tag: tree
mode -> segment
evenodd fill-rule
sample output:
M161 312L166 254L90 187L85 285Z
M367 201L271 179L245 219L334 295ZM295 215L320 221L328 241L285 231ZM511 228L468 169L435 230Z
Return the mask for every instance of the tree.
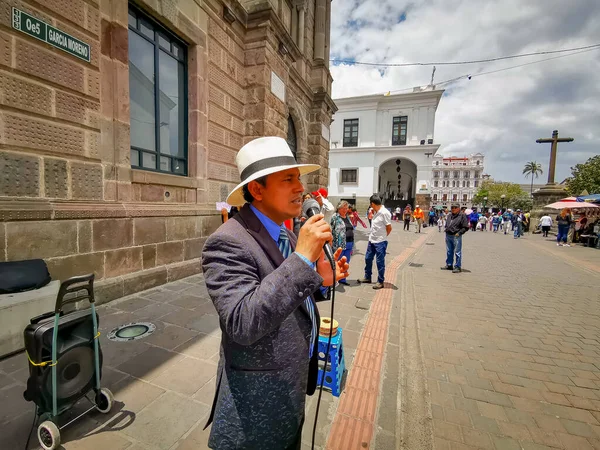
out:
M481 185L475 196L473 198L473 204L484 204L484 197L488 198L486 205L489 207L501 207L504 203L504 207L508 207L515 208L517 203L528 198L528 194L522 190L519 184L504 182L497 182L486 180ZM506 195L503 203L501 195Z
M567 190L570 195L578 196L581 195L584 190L587 190L589 194L600 193L600 155L597 155L590 158L583 164L578 164L574 167L571 167L572 176L566 179Z
M526 163L522 172L526 178L531 175L531 185L530 194L532 198L534 175L536 179L539 177L539 174L543 174L543 171L541 165L535 161L531 161Z

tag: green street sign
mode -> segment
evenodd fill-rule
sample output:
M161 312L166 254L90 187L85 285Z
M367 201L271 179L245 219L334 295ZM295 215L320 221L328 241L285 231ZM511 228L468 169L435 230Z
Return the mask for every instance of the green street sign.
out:
M24 12L13 7L12 10L12 27L17 30L42 41L54 47L64 51L87 62L90 62L90 45L77 39L62 31Z

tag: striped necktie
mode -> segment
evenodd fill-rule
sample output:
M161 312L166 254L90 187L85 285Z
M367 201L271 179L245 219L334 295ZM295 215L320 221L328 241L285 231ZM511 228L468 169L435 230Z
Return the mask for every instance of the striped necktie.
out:
M309 358L313 357L312 356L313 350L316 338L317 329L315 312L314 310L314 306L310 298L306 298L304 302L309 314L311 321L311 335L309 351ZM284 225L282 225L280 231L278 242L278 246L285 260L291 253L291 246L287 232L287 231Z

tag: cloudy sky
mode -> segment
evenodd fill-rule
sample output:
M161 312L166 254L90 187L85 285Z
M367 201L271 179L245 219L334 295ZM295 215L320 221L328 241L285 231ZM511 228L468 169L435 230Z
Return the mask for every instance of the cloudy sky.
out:
M525 161L537 160L545 170L538 182L546 182L550 144L535 144L536 138L549 137L553 129L558 129L561 136L573 137L576 142L559 144L556 181L560 182L570 174L570 167L600 153L600 48L582 53L492 74L475 76L482 73L557 56L549 55L461 66L437 66L435 81L439 82L470 74L472 79L463 79L443 86L446 90L437 112L435 138L444 154L466 154L479 151L486 155L485 168L495 179L526 183L521 173ZM332 2L331 58L363 62L392 63L471 60L533 52L579 47L600 43L600 0L336 0ZM429 84L432 67L377 68L352 64L332 64L334 98L381 93Z

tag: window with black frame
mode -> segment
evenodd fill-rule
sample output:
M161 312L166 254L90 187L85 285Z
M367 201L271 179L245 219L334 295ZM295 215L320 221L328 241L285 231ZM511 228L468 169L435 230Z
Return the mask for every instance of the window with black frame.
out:
M187 176L187 75L186 46L168 31L135 8L130 6L128 19L130 108L131 166L136 168Z
M341 182L342 184L351 183L357 183L357 169L341 169Z
M406 145L407 125L407 116L398 116L393 118L392 143L392 145Z
M344 122L344 128L343 147L358 147L358 137L359 123L359 119L345 119Z

